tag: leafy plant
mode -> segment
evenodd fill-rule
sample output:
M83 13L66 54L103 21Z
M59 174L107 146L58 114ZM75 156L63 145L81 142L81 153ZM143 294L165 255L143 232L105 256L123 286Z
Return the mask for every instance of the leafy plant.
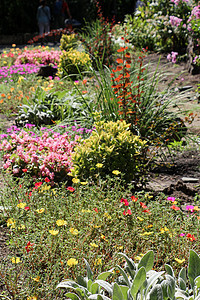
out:
M124 175L125 180L130 181L135 179L139 179L140 175L144 174L146 157L145 154L145 146L146 142L141 140L138 136L134 136L129 129L130 125L123 121L119 121L115 122L109 122L99 121L94 124L94 129L91 135L88 139L81 141L79 146L75 148L74 154L72 156L73 164L73 168L72 172L74 175L85 179L91 176L95 180L96 167L99 162L102 166L99 170L100 175L103 177L112 173L113 170L117 170L123 173L125 169L127 171Z

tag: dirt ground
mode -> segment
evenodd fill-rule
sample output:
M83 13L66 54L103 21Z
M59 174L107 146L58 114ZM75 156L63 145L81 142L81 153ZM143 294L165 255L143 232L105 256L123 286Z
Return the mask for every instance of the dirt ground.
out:
M194 146L193 142L185 151L180 152L174 157L169 158L165 161L166 165L163 167L157 167L150 174L147 185L147 190L157 195L160 191L168 196L172 196L181 200L183 204L188 203L193 204L195 198L200 201L200 104L198 101L195 91L199 82L200 84L200 74L194 75L189 74L187 70L186 63L183 63L176 65L167 62L166 56L162 55L162 56L155 54L149 54L146 60L151 62L151 67L152 72L156 70L157 66L159 72L162 70L168 73L159 84L159 89L161 90L165 89L169 82L174 79L173 83L169 88L179 89L180 93L183 89L187 90L191 87L181 106L182 110L187 110L191 112L195 112L196 116L194 122L188 126L188 131L196 135L196 141L199 137L198 143ZM9 252L6 242L7 240L8 230L5 225L0 225L0 259L6 256ZM0 114L0 127L2 131L14 124L14 119L8 119L4 116ZM0 179L0 186L3 190L3 181ZM173 165L169 168L167 167L169 162ZM2 288L0 280L0 292ZM3 213L0 209L0 216ZM160 60L159 67L158 64L159 58Z

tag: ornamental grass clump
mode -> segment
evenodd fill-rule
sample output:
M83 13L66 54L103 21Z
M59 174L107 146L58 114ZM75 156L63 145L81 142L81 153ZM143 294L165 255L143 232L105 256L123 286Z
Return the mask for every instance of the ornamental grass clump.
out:
M72 156L73 165L72 174L81 178L84 179L91 177L95 180L96 174L96 170L99 165L99 172L102 177L112 174L112 170L117 170L123 173L125 172L124 177L126 181L139 180L139 177L145 173L146 157L146 142L141 140L138 136L134 136L129 129L130 125L123 121L118 121L116 122L108 122L100 121L95 123L93 132L89 138L80 142L80 144L76 147Z
M79 50L73 49L71 49L67 51L63 51L62 56L61 54L60 61L58 67L58 74L60 77L69 76L74 79L79 75L88 70L91 65L91 61L89 56L87 53L78 51Z

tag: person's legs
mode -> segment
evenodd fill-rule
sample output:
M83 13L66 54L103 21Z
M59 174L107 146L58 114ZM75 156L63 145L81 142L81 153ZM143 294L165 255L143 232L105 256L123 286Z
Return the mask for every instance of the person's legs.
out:
M49 23L45 23L44 26L44 32L46 33L50 32L50 27Z
M38 24L39 28L39 35L41 35L42 36L44 32L44 24L42 23L40 23Z

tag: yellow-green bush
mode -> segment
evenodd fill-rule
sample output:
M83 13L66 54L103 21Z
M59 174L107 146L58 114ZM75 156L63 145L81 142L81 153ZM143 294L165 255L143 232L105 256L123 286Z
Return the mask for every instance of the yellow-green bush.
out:
M59 64L58 69L58 75L61 77L68 75L71 75L76 76L81 73L87 71L89 66L91 66L91 61L89 56L87 53L78 51L75 49L71 49L68 51L63 51L62 55L61 55Z
M143 173L145 168L146 156L146 142L141 140L138 136L133 135L129 128L130 124L126 124L126 121L109 122L99 121L94 124L95 128L89 138L81 142L75 149L75 151L72 156L73 166L72 174L82 179L86 179L89 177L95 178L97 173L100 173L101 177L105 177L107 174L111 175L114 170L117 170L124 174L124 178L128 183L132 180L138 180ZM96 164L103 164L101 165Z
M63 52L63 50L67 51L71 49L71 48L75 48L77 46L78 40L77 36L74 34L63 34L60 41L60 48Z

